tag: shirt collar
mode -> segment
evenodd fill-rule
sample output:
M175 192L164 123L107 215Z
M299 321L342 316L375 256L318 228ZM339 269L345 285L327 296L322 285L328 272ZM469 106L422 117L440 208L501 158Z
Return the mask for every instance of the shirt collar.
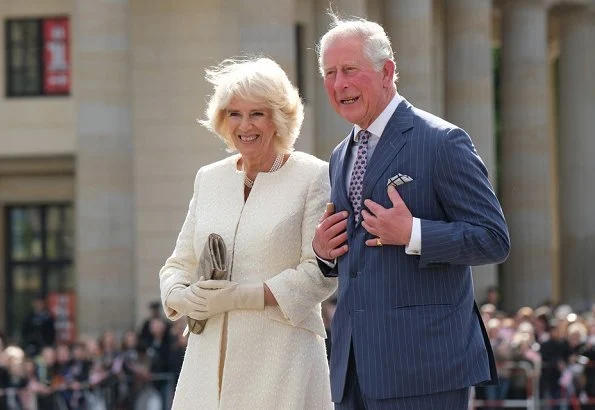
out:
M381 136L385 128L396 109L399 104L403 99L396 91L395 94L389 103L382 112L370 125L367 129L367 131L376 136L379 137ZM361 128L360 126L354 124L354 140L357 141L357 135Z

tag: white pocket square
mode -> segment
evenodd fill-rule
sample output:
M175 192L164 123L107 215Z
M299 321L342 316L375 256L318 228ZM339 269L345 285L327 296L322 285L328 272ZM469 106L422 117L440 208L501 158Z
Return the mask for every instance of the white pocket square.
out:
M387 183L387 187L391 185L395 187L397 187L406 183L413 181L413 178L409 176L404 174L398 173L398 174L388 179Z

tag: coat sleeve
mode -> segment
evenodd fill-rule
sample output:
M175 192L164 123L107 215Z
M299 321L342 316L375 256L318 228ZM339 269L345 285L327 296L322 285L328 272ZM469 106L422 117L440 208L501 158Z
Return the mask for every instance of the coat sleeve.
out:
M320 303L329 297L335 290L337 286L337 279L324 277L318 265L312 245L315 229L329 199L330 195L330 187L328 175L328 165L325 163L316 169L315 177L310 182L304 205L304 210L301 228L301 261L294 269L286 269L265 282L275 297L284 316L291 325L296 326L306 319L310 313L320 308Z
M172 320L176 320L184 315L166 306L165 302L170 293L175 289L187 287L194 279L194 273L197 268L198 262L194 246L194 239L196 219L196 204L198 193L201 170L199 170L195 178L194 187L194 192L190 202L187 215L177 239L173 253L166 261L159 273L161 299L164 311L167 317Z
M487 176L487 170L474 148L470 138L463 130L456 128L449 131L443 139L438 143L433 172L434 188L447 220L421 220L421 237L422 245L420 267L430 267L435 264L478 265L503 262L508 255L510 247L509 234L502 210Z

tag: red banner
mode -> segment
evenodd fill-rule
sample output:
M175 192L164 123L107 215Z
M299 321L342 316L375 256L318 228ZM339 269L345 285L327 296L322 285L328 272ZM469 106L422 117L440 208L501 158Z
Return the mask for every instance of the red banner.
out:
M69 45L70 41L69 32L69 22L68 18L50 18L43 20L43 68L44 66L43 80L44 94L48 95L57 94L66 94L70 93L70 60Z
M56 292L50 292L48 295L48 307L54 319L57 341L66 342L74 342L76 338L75 316L76 300L74 292L66 292L62 293Z

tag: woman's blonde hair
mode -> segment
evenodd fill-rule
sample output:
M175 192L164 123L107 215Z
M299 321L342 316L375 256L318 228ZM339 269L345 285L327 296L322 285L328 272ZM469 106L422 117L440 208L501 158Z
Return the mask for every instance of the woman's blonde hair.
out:
M226 143L228 152L233 152L237 150L226 124L226 108L234 97L261 104L272 110L272 120L276 128L275 141L276 151L285 153L293 151L295 142L299 134L304 117L303 106L298 91L292 84L283 69L275 62L269 58L259 57L254 58L244 57L233 59L226 59L219 64L206 70L206 80L213 84L214 92L210 98L205 113L206 119L197 121L214 133Z

